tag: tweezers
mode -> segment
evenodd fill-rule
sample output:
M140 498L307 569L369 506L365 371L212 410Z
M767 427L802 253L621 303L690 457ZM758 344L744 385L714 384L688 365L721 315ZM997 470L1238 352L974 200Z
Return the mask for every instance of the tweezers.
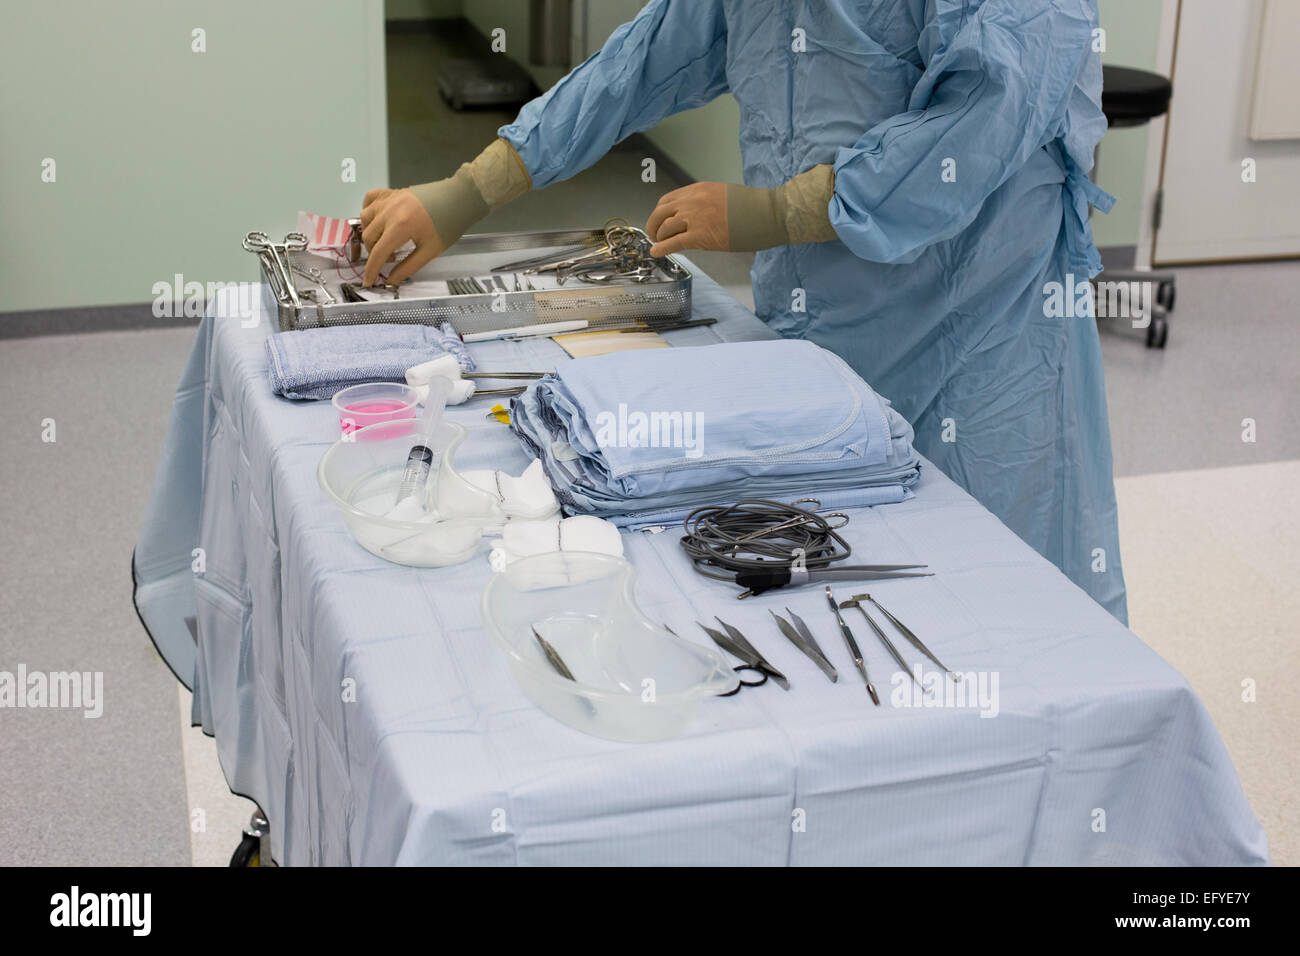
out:
M867 600L885 615L898 631L922 653L930 659L939 667L957 680L961 680L961 675L946 667L926 646L916 635L869 594L853 595L854 600Z
M824 653L803 620L786 606L785 610L792 620L788 621L769 609L783 634L800 650L814 662L832 682L837 682L838 678L837 672Z
M859 597L857 596L848 601L841 602L840 607L855 607L860 611L870 627L896 662L901 670L906 673L917 685L921 686L919 679L901 656L896 647L862 605Z
M744 636L740 631L716 617L726 633L696 622L711 638L718 646L732 654L747 665L754 668L767 675L787 691L791 689L788 679L771 665Z

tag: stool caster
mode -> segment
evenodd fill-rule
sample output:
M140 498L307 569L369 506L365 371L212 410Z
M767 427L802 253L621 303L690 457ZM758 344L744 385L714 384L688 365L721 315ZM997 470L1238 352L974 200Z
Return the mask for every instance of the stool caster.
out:
M1146 348L1162 349L1166 347L1169 329L1168 319L1162 314L1157 314L1152 316L1151 322L1147 329Z
M262 866L261 851L263 839L269 835L269 823L260 811L255 811L245 829L241 841L232 855L229 866L233 868L256 867Z
M1174 281L1170 280L1159 282L1156 293L1156 301L1166 312L1170 312L1174 311L1176 299L1176 289Z

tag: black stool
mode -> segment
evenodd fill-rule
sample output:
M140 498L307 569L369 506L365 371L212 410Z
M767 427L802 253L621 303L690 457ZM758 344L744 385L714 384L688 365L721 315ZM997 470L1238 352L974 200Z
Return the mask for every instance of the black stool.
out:
M1111 129L1142 126L1167 112L1172 93L1171 81L1156 73L1124 67L1103 66L1102 108ZM1167 343L1169 314L1173 311L1176 297L1175 278L1173 272L1150 270L1105 270L1099 278L1105 282L1132 283L1153 283L1155 287L1146 339L1146 347L1163 349ZM1093 178L1095 182L1098 167L1094 161Z

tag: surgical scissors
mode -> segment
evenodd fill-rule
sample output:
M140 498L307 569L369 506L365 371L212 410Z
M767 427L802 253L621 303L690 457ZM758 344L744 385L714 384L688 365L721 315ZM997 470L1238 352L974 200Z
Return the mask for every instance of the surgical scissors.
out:
M301 302L290 272L288 262L288 251L302 251L307 248L308 238L300 232L289 232L281 243L272 242L264 231L250 231L243 240L242 247L247 251L270 256L279 280L283 283L285 292L294 308L301 308Z
M715 617L726 633L696 622L711 638L720 647L744 662L744 666L735 670L753 670L765 675L763 680L747 684L742 681L742 686L760 686L769 677L785 690L790 690L789 680L766 660L738 629L720 619ZM730 696L726 694L719 696Z

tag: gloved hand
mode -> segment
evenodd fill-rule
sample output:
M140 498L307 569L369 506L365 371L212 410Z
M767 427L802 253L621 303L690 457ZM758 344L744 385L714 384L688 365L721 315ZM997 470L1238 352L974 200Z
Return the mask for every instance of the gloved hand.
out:
M644 228L654 242L650 254L660 256L686 249L726 251L755 251L780 245L826 241L838 238L830 224L827 206L833 192L833 168L829 165L816 166L773 189L709 182L693 184L663 195Z
M389 284L400 283L452 245L476 222L493 210L531 189L531 178L514 150L505 140L497 139L471 163L463 164L451 178L401 189L376 189L366 193L361 214L362 239L369 252L363 284L370 287L377 279L382 268L407 241L415 241L415 250L388 275Z

